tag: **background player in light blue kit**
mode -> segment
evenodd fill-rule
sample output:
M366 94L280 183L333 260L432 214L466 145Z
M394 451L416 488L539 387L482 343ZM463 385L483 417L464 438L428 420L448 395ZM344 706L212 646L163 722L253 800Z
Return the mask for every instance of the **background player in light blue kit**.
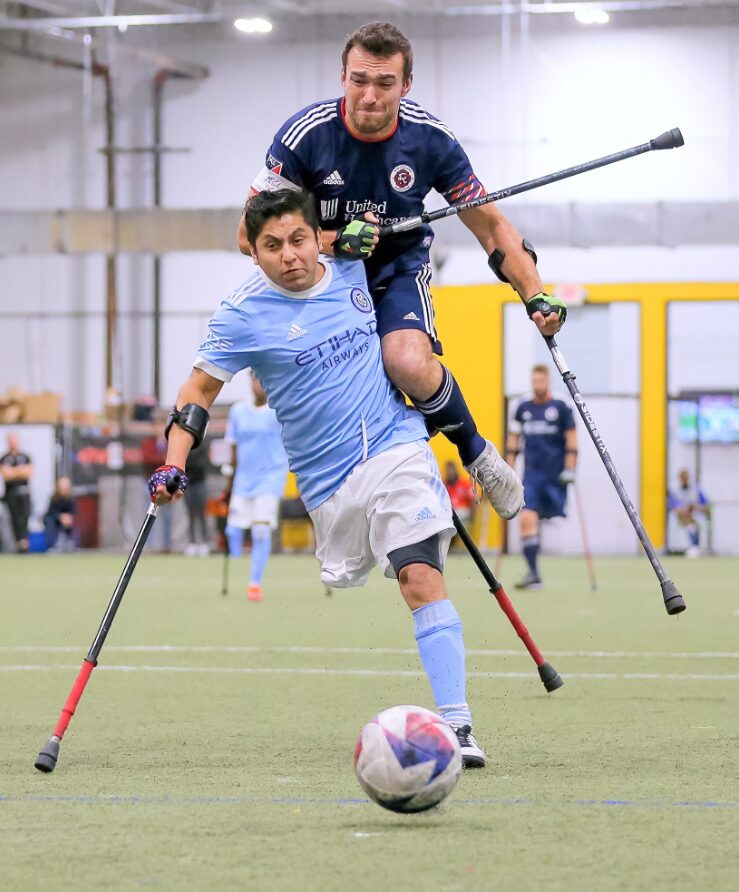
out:
M549 369L544 365L535 365L531 371L532 394L522 399L517 406L509 430L506 452L507 458L511 464L515 463L523 437L525 506L520 515L520 527L523 551L529 569L524 578L516 584L516 588L540 588L542 584L538 566L540 544L539 531L539 520L565 516L567 485L574 482L577 457L577 433L573 414L569 405L561 399L554 397L551 391Z
M438 430L457 446L461 461L483 489L495 510L506 519L515 515L522 505L521 487L493 445L480 434L454 375L434 355L443 353L435 328L429 252L434 235L430 225L377 240L378 226L421 214L426 197L434 188L453 204L486 194L465 153L448 126L406 97L412 86L413 52L405 35L392 24L375 22L365 26L348 37L342 56L343 97L315 103L296 113L279 129L267 153L264 167L252 184L252 191L302 187L314 195L322 231L321 251L345 258L365 261L368 283L376 310L384 364L390 379L409 396L432 430ZM545 297L554 310L545 317L538 310L545 296L531 248L493 203L459 214L489 256L496 274L514 287L527 304L528 312L545 335L555 334L566 317L566 307L555 297ZM250 252L244 218L239 229L239 247L246 253Z
M231 443L233 472L226 530L230 557L241 557L245 530L250 528L252 544L249 587L247 592L249 600L257 601L262 599L262 578L271 550L273 530L277 529L279 501L284 492L288 468L288 460L282 443L281 428L274 411L267 404L267 395L257 378L252 374L251 384L254 400L235 403L230 410L225 439Z
M311 197L302 191L284 190L257 195L249 205L248 234L258 269L216 312L188 379L181 388L167 430L170 438L166 464L149 481L154 499L161 504L171 500L164 486L167 475L184 468L192 444L202 437L209 407L222 387L239 370L249 365L262 382L283 430L283 441L304 502L314 523L323 583L339 588L363 585L376 563L389 578L397 578L403 596L413 614L420 657L428 675L438 712L456 729L466 766L484 766L486 757L473 736L471 714L466 699L465 656L461 619L447 596L442 570L454 528L449 500L428 442L422 415L409 408L384 373L375 316L362 265L319 258L320 233Z

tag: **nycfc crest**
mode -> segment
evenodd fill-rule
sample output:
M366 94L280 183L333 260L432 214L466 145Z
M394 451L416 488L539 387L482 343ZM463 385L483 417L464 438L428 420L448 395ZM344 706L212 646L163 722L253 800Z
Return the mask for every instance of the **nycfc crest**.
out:
M398 192L406 192L412 187L415 181L415 174L411 167L404 164L402 164L395 167L390 174L390 181L393 188Z
M360 311L364 313L370 313L372 310L372 304L368 296L359 288L354 288L351 292L351 300L354 306Z

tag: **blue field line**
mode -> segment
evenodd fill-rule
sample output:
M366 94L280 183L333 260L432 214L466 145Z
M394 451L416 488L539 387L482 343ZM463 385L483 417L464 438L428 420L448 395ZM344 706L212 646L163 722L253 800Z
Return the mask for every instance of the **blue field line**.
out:
M25 796L13 796L0 794L0 803L26 803L33 802L63 804L128 805L160 805L176 807L205 805L292 806L350 806L371 804L368 798L330 798L276 797L265 801L257 797L228 797L214 796L181 798L162 796L47 795L29 794ZM699 801L638 800L616 799L540 800L522 798L452 798L448 803L453 806L508 806L608 808L665 809L673 808L690 809L726 810L739 808L739 802Z

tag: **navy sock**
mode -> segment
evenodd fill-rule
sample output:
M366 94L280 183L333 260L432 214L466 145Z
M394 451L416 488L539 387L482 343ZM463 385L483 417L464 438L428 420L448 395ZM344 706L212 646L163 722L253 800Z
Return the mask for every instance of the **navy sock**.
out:
M442 381L439 388L429 399L422 401L414 400L415 407L423 414L428 426L444 434L458 449L461 461L467 467L482 453L486 445L485 439L478 433L476 425L457 382L447 368L442 366Z
M538 577L538 571L537 562L539 550L539 538L537 534L536 536L524 537L522 541L523 552L532 574Z

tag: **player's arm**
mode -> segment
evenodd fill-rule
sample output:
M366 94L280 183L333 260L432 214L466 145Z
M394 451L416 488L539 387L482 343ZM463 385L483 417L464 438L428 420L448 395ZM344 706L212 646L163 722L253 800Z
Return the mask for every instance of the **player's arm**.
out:
M565 486L575 482L575 476L578 451L577 429L573 427L565 430L565 446L564 465L559 477L559 482Z
M196 442L195 434L186 429L194 424L199 424L199 413L190 411L182 424L177 421L169 425L167 454L164 467L155 472L150 479L150 486L153 501L160 505L182 499L183 492L179 490L172 494L167 492L164 480L155 479L159 470L170 469L184 470L190 452ZM198 368L193 368L187 380L180 388L175 405L177 412L181 412L189 407L199 407L207 412L220 391L224 382L215 378Z
M507 463L514 468L517 457L520 451L521 433L509 431L506 441L506 445L505 458Z
M497 250L505 256L500 265L500 270L531 311L528 302L544 294L543 285L535 264L534 258L524 246L524 241L516 229L493 202L464 212L459 215L461 220L473 233L490 258ZM539 311L530 312L531 317L543 335L553 335L558 332L564 320L561 315L561 309L557 308L545 316ZM552 306L556 301L548 296L547 300Z

